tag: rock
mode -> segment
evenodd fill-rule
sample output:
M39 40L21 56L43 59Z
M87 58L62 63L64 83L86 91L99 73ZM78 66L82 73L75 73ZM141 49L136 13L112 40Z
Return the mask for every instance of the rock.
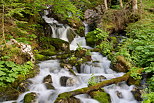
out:
M72 85L76 84L76 80L75 79L70 77L63 76L60 78L60 82L61 86L74 86Z
M95 99L101 103L111 103L109 94L108 94L101 90L102 91L94 91L89 93L90 96Z
M24 103L40 103L37 101L38 95L38 94L34 92L33 92L26 94L24 97Z
M26 81L22 81L19 85L18 87L19 91L24 92L28 91L28 88L32 82L29 80L24 80Z
M50 83L45 83L46 88L49 89L55 89L55 87Z
M56 50L58 50L67 51L67 53L70 49L69 43L66 41L56 38L50 38L49 43L50 41L50 44L54 46Z
M94 76L95 78L95 82L97 83L101 82L106 79L106 77L102 75L98 76Z
M43 82L45 85L47 89L55 89L53 85L52 86L53 81L52 83L52 79L51 75L47 75L43 80Z
M141 90L139 88L135 87L134 87L132 91L131 91L134 96L134 98L138 101L142 101L143 99L141 97Z
M117 95L119 98L123 98L122 93L118 91L115 91Z
M52 83L52 79L51 75L47 75L43 80L43 83Z
M57 100L53 103L81 103L80 100L74 97L72 97L70 98Z
M18 97L20 93L18 93L20 92L15 89L10 87L5 88L1 87L0 88L0 102L2 103L4 101L17 100Z

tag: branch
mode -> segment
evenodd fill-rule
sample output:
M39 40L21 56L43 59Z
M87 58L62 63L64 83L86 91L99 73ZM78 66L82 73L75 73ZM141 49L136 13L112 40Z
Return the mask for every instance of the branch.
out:
M59 101L66 101L67 99L72 97L76 95L83 94L87 94L93 91L99 90L101 87L108 86L109 85L118 83L123 81L127 81L128 80L130 76L130 72L127 73L120 77L114 78L110 80L103 81L92 86L79 89L73 91L67 92L60 94L59 95L55 102L56 103L62 103Z
M68 92L65 92L61 94L59 94L55 102L53 103L62 103L62 101L66 101L70 98L76 95L83 94L89 94L90 92L98 90L103 87L106 86L113 84L116 84L123 81L128 81L128 80L130 77L131 72L127 72L127 73L120 77L114 78L110 80L106 80L96 84L92 86L83 88ZM142 72L143 68L140 69L139 68L137 72L140 73Z

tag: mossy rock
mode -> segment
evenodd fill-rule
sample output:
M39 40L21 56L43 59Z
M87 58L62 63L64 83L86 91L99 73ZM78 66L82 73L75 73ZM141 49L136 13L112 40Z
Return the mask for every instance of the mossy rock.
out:
M11 87L5 87L7 88L3 87L0 87L0 102L6 101L15 100L17 99L20 93L19 91Z
M50 38L49 43L50 41L50 44L54 46L56 50L63 51L70 51L70 47L68 42L57 38Z
M45 50L41 50L39 54L41 54L47 56L52 56L56 54L57 53L53 50L55 49L47 49Z
M94 91L90 93L90 96L95 99L101 103L110 103L110 98L109 94L106 93L102 91Z
M92 46L90 47L94 47L96 44L96 40L94 39L96 39L94 35L95 34L89 33L86 35L86 41L87 45Z
M35 59L39 61L41 61L49 59L49 56L47 56L40 54L35 54Z
M70 97L72 98L63 98L55 101L54 103L81 103L80 100L74 97Z
M33 92L29 93L24 96L24 103L35 103L37 100L37 94Z

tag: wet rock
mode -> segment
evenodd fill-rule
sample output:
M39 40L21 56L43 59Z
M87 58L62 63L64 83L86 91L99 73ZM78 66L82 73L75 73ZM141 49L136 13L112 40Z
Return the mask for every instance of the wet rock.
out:
M43 80L43 82L45 85L47 89L55 89L53 85L52 86L53 81L52 83L52 79L51 75L47 75Z
M43 80L43 83L52 83L52 79L51 75L47 75Z
M76 80L75 79L70 77L63 76L60 78L60 82L61 86L73 86L76 82Z
M89 93L90 96L95 99L101 103L112 103L110 102L110 98L109 94L108 94L101 90L97 91L94 91Z
M106 79L106 77L102 75L100 76L95 76L95 82L97 83L101 82Z
M55 89L55 87L50 83L45 83L46 88L49 89Z
M28 88L32 82L29 80L24 80L26 81L22 81L19 85L18 87L19 91L24 92L28 91Z
M118 91L116 91L116 93L119 98L123 98L122 93Z
M49 43L50 41L50 44L54 46L56 50L69 51L70 49L69 43L66 41L56 38L50 38Z
M4 101L17 100L18 97L20 93L18 93L20 92L15 89L10 87L5 88L1 87L0 88L0 103L2 103Z
M33 92L26 94L24 97L24 103L38 103L37 97L38 99L38 94L34 92Z
M81 103L80 100L74 97L69 98L57 100L56 99L55 103Z
M134 87L132 91L131 91L134 96L134 98L138 101L142 101L143 99L141 97L141 90L139 88L135 87Z

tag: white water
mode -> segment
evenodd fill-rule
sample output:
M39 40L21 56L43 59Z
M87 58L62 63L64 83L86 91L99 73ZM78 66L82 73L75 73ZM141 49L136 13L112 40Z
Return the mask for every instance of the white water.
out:
M36 77L29 79L32 83L29 87L29 91L22 94L19 97L15 102L19 103L23 103L24 96L28 93L33 92L34 92L38 94L38 98L36 102L34 103L53 103L57 97L60 93L66 92L89 86L88 85L88 82L92 75L96 77L98 77L97 81L101 81L110 79L118 77L124 75L124 73L117 73L110 69L110 62L107 58L102 56L100 53L96 52L92 52L91 54L92 56L92 60L93 61L82 64L81 67L80 73L76 72L77 76L72 75L69 71L65 69L60 67L60 65L59 60L51 60L43 61L39 64L40 70L40 72ZM104 87L105 92L106 92L110 95L112 103L138 103L134 98L131 92L133 88L133 86L129 86L124 82L122 82L118 84L113 84L109 86ZM87 46L86 47L86 42L84 37L76 37L72 42L70 46L71 50L75 50L78 47L77 44L81 45L82 47L91 48ZM80 95L74 96L79 99L80 99L81 103L99 103L99 102L91 98L87 94L84 94ZM59 38L60 38L67 41L66 33L65 32L67 31L68 27L64 28L63 26L62 28L58 29L58 35L57 32L53 33L53 37ZM47 75L51 75L53 83L50 83L56 88L54 89L47 89L44 83L43 84L43 80ZM71 82L67 81L66 86L61 86L60 79L63 76L70 77L73 82ZM44 19L48 19L45 21L48 23L56 23L60 26L62 25L57 22L57 21L51 18L50 21L48 18L44 17ZM52 26L53 31L55 31L57 27ZM7 101L3 103L11 103L14 101ZM76 67L73 67L74 71L76 71ZM101 79L102 76L106 78ZM60 33L63 34L59 37Z

